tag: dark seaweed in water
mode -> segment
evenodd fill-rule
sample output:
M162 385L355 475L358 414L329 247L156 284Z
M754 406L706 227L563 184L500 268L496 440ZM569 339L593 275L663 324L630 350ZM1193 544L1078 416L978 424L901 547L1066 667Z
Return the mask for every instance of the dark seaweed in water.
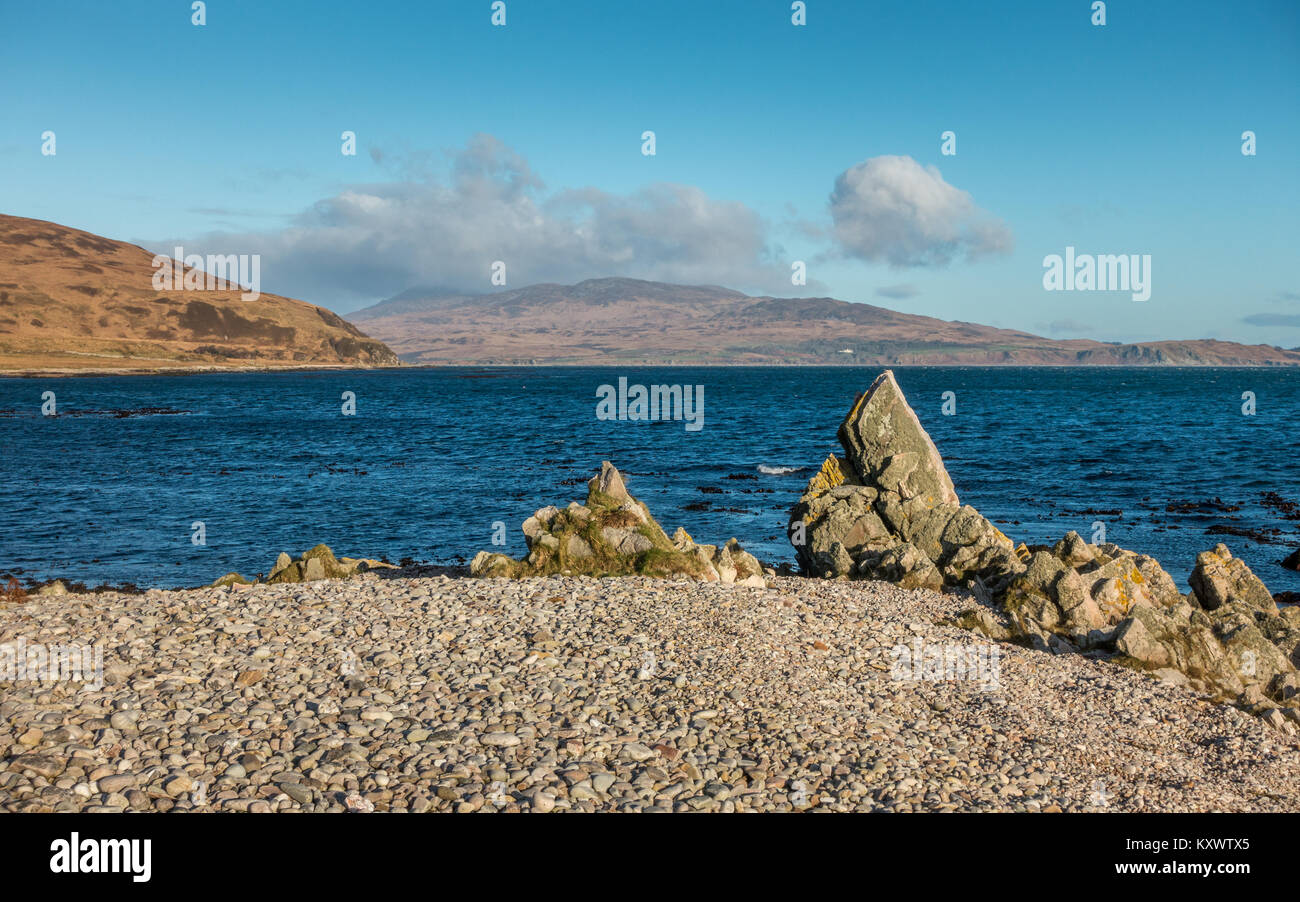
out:
M1166 512L1173 513L1191 513L1202 512L1206 513L1225 512L1234 512L1240 510L1240 506L1224 503L1219 497L1200 501L1188 501L1172 502L1165 507Z
M1300 503L1287 500L1274 491L1266 491L1261 494L1263 504L1283 519L1296 521L1300 519Z
M103 409L66 409L59 407L53 417L102 417L118 419L133 417L183 415L192 413L192 411L163 407L150 407ZM0 410L0 418L16 418L42 416L37 404L26 410L11 409Z
M1286 544L1282 530L1276 527L1272 528L1265 527L1255 528L1240 527L1228 525L1217 524L1204 530L1207 535L1227 535L1250 539L1256 542L1268 544Z

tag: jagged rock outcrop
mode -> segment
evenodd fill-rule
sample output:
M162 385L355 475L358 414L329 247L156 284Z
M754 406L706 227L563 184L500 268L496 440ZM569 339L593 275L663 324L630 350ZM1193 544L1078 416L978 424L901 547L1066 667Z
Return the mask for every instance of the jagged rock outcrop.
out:
M1261 581L1222 544L1200 555L1189 581L1194 590L1162 609L1139 603L1114 632L1113 649L1134 665L1153 671L1169 667L1187 676L1194 688L1263 714L1280 705L1285 716L1300 723L1300 674L1296 670L1300 633L1300 609L1280 610Z
M959 624L1002 641L1016 641L1054 652L1093 651L1127 665L1263 715L1285 730L1293 729L1286 719L1300 723L1300 656L1300 608L1280 611L1256 576L1223 545L1199 555L1190 582L1196 589L1184 595L1155 559L1107 543L1090 545L1072 531L1052 548L1033 547L1026 569L994 596L1002 621L983 608L966 611L958 619Z
M1073 531L1049 549L1030 550L1027 569L1013 577L997 595L1003 609L1010 615L1019 635L1038 638L1047 644L1049 634L1061 636L1080 649L1100 646L1113 639L1113 631L1139 604L1162 609L1184 601L1172 579L1154 559L1107 543L1091 546Z
M853 468L865 484L877 486L880 490L894 492L903 500L920 497L931 505L959 503L955 490L937 449L906 401L891 371L887 371L878 377L868 391L859 397L838 431L837 435Z
M589 482L586 503L572 502L567 508L543 507L521 525L530 552L520 561L503 554L481 551L471 561L471 573L476 576L517 578L558 574L603 576L636 574L663 577L681 577L753 587L764 587L763 567L755 557L742 549L734 538L722 546L697 544L681 527L670 538L651 515L646 505L629 494L621 473L608 461L603 461L600 473Z
M1300 714L1300 606L1281 610L1263 583L1222 544L1198 556L1186 596L1154 558L1109 543L1089 544L1073 531L1052 546L1017 546L970 506L961 505L937 450L904 398L891 372L885 371L856 402L837 433L846 456L827 458L792 512L790 537L804 572L825 577L881 579L912 588L968 587L988 603L961 613L956 622L999 641L1014 641L1057 653L1084 651L1104 656L1257 713L1282 730L1293 733Z
M1009 539L973 508L961 504L938 451L903 396L891 371L885 371L855 403L837 432L845 457L830 456L811 480L791 515L789 534L804 573L826 577L882 579L910 587L935 589L969 583L977 578L1007 579L1025 568Z

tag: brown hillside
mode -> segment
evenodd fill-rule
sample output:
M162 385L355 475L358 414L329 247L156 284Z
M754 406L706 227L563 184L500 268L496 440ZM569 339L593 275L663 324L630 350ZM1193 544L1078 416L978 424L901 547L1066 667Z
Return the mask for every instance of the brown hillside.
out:
M0 372L114 372L331 366L359 367L397 365L394 352L330 311L302 301L264 293L256 300L243 301L237 287L208 290L154 290L153 254L140 247L48 222L0 214Z

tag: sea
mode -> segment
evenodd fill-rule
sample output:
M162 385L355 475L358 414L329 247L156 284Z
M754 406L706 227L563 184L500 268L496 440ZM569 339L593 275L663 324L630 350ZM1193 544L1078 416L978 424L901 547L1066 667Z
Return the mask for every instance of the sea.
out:
M699 542L739 541L766 563L795 562L785 531L790 509L827 454L839 451L836 428L879 369L843 366L815 368L761 367L458 368L0 379L0 577L147 588L203 585L232 570L249 577L269 571L277 555L327 543L336 554L459 567L481 549L524 554L521 522L537 508L585 498L587 480L609 459L668 532L682 525ZM1222 541L1276 592L1300 591L1300 575L1280 565L1300 544L1300 370L1250 368L1020 368L896 367L898 382L942 455L961 497L1018 542L1051 543L1070 530L1157 557L1184 590L1197 553ZM619 382L625 399L640 386L690 386L693 417L620 418Z

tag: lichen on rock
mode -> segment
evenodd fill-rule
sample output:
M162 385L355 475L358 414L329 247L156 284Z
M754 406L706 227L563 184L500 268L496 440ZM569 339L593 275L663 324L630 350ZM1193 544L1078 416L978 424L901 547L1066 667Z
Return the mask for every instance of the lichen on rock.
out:
M374 559L345 557L338 559L326 544L318 544L295 560L286 553L281 552L266 579L266 583L291 583L310 582L325 579L343 579L368 570L385 568L396 569L390 564ZM212 587L258 584L259 579L249 580L234 571L213 582Z
M603 576L640 575L666 578L685 578L755 587L765 586L764 569L754 556L743 550L734 538L722 546L697 544L684 529L678 528L670 538L643 503L628 493L623 475L608 461L603 461L600 473L589 481L585 503L574 502L562 509L551 505L538 510L521 525L529 553L519 561L500 553L481 551L471 561L471 572L474 576L517 578L558 574Z

